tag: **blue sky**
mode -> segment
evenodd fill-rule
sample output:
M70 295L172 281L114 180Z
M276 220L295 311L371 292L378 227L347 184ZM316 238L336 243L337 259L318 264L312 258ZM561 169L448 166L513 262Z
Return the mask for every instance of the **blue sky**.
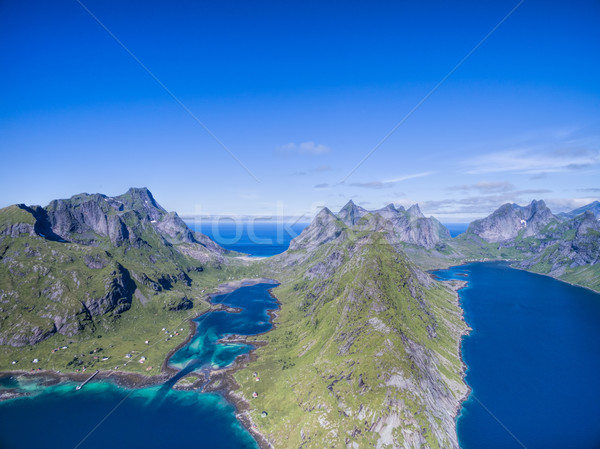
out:
M596 1L556 2L525 0L381 145L372 150L519 2L229 2L72 1L0 2L0 148L3 170L0 179L0 207L15 203L40 204L81 192L123 193L129 186L147 186L162 205L181 214L288 215L311 214L324 204L335 211L351 198L370 209L392 202L407 205L418 202L425 213L447 221L466 221L486 215L504 202L526 203L534 199L545 199L555 212L580 206L600 197L600 4Z

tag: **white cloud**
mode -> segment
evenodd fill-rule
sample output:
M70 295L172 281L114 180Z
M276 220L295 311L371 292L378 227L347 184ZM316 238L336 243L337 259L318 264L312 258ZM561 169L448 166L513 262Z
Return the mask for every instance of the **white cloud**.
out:
M420 173L410 174L397 177L390 179L382 180L378 181L360 182L354 182L349 184L350 186L355 187L367 188L374 189L391 188L396 184L400 182L412 179L424 177L432 175L435 172L422 172Z
M519 149L497 152L475 157L464 162L468 169L467 173L472 174L507 172L522 174L536 174L571 171L597 167L600 163L600 151L578 148L568 148L550 152L536 151L529 149Z
M321 144L316 144L310 140L309 142L305 142L300 144L298 149L300 153L317 154L321 154L325 153L330 152L330 148L328 146Z
M469 185L460 185L448 187L447 186L446 190L455 191L461 191L465 192L475 190L483 194L504 192L513 190L516 188L510 182L504 181L482 181L475 184Z
M553 213L567 212L589 204L593 202L598 200L598 198L590 197L585 197L583 198L551 198L546 200L546 203Z
M292 142L278 147L278 151L284 153L290 154L294 153L301 154L320 155L332 151L329 147L323 144L317 144L312 141L309 141L298 144Z

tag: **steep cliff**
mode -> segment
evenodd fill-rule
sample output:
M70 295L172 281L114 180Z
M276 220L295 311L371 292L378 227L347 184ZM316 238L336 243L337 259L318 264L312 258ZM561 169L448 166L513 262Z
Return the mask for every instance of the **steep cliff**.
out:
M438 221L432 217L427 218L422 213L418 205L413 205L407 210L401 207L397 208L392 204L381 209L370 211L358 206L351 199L337 214L333 214L329 209L325 208L318 214L316 218L302 233L299 237L292 242L290 248L295 249L302 247L311 248L337 238L341 235L348 237L353 234L368 232L387 232L388 238L396 242L401 242L416 245L429 249L433 248L439 243L450 238L449 231Z
M555 217L543 201L537 201L533 200L529 205L524 207L513 204L505 204L498 209L486 218L472 222L469 226L467 233L475 234L488 242L502 242L516 238L517 236L528 237L537 235L547 226L552 223L558 223L559 219Z
M99 325L108 326L131 308L134 299L145 304L162 294L167 305L184 297L192 282L190 275L200 276L206 266L219 267L228 262L227 252L204 235L192 232L174 212L169 213L161 208L147 188L132 188L122 196L110 197L99 194L80 194L64 200L53 200L47 207L15 205L0 210L0 345L22 346L35 344L55 334L72 336L84 330L94 332Z
M466 259L511 259L515 266L548 275L600 291L600 220L594 215L595 203L558 216L551 213L543 201L533 201L530 205L523 207L512 204L505 204L486 218L473 222L465 233L449 242L446 254L431 255L431 258L455 262Z

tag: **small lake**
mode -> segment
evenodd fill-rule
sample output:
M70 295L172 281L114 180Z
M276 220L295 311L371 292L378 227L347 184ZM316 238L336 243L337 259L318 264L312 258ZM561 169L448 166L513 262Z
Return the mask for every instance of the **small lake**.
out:
M435 272L442 279L468 280L468 287L458 292L467 322L474 330L463 338L462 355L467 366L466 381L474 392L464 404L456 425L461 449L567 449L600 449L600 294L543 276L511 268L504 263L474 263Z

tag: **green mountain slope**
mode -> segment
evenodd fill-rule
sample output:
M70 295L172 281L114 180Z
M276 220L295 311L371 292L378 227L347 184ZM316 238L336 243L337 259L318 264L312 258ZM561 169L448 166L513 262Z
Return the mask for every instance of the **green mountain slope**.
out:
M235 255L221 248L204 235L192 232L176 214L167 212L155 201L148 189L130 189L126 194L116 197L82 194L69 199L52 201L47 207L15 205L0 210L0 368L72 370L85 366L95 366L107 369L128 362L122 358L133 350L150 350L155 356L150 374L157 373L167 352L186 336L188 327L186 318L207 309L204 290L214 287L228 275L235 276L242 267L235 263ZM161 328L172 329L176 326L186 330L164 336ZM104 349L102 357L89 354L100 346ZM142 371L147 367L130 365L127 370ZM52 351L61 346L69 346L69 350ZM147 340L154 343L151 350L143 342ZM45 361L31 365L34 358Z
M257 351L258 359L236 375L243 396L250 401L252 420L275 447L321 448L326 447L420 447L424 448L457 447L454 418L466 390L462 377L463 369L458 349L460 337L466 330L457 301L456 293L419 270L409 261L387 232L358 231L324 210L292 245L292 249L270 261L271 270L284 282L274 292L283 305L274 330L258 338L269 343ZM261 382L255 382L253 371L258 373ZM314 245L320 236L324 242Z

